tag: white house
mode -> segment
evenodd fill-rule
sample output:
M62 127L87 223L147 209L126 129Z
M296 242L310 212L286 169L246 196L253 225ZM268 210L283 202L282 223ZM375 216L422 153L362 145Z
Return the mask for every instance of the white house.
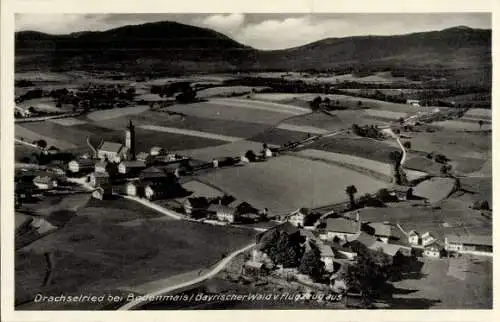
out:
M481 255L492 256L493 254L492 236L466 235L447 235L445 238L445 247L444 247L446 251L452 251L460 253L474 254Z
M89 172L93 170L95 165L95 161L94 160L86 159L76 159L78 160L73 160L68 163L68 170L73 173L85 172L87 171Z
M224 205L216 204L212 204L206 209L210 212L215 213L217 219L221 221L225 221L231 223L235 222L238 218L238 214L235 208L226 206Z
M320 247L321 256L321 260L325 265L325 270L328 272L333 272L334 268L334 254L331 247L327 245L321 244Z
M427 233L423 233L421 237L421 243L424 247L433 243L436 241L436 238L432 236L429 232L425 232Z
M97 172L107 172L106 168L108 163L102 160L95 164L94 171Z
M412 245L418 246L420 243L420 236L417 231L411 230L408 234L408 242Z
M298 227L304 227L306 217L310 214L309 210L305 208L299 208L288 215L287 220L289 222L295 226Z
M158 146L155 146L151 148L150 153L151 156L157 156L166 154L166 150Z
M432 243L432 244L426 246L424 249L423 255L426 257L435 258L440 258L441 256L442 250L443 248L436 243Z
M44 190L53 189L57 187L58 183L56 179L52 177L48 176L38 176L33 179L33 184L39 189Z
M407 104L411 105L415 107L420 107L420 102L419 100L411 99L407 99Z

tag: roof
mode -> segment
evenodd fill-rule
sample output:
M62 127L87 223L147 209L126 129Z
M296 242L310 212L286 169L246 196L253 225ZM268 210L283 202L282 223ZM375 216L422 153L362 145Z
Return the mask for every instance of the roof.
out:
M235 214L236 210L235 208L224 205L216 204L210 204L208 208L209 211L218 212L223 212L227 214Z
M419 233L413 230L411 230L408 234L408 236L421 236L418 234Z
M150 151L153 152L160 152L165 150L164 148L157 146L155 146L151 148Z
M119 153L123 146L123 144L114 142L104 141L99 150L108 152L112 152Z
M316 237L311 230L307 229L300 229L300 232L301 236L312 239L315 239Z
M487 236L471 235L447 235L446 238L449 243L471 244L472 245L483 245L492 246L492 237L491 235Z
M55 180L55 178L50 176L36 176L33 181L39 183L47 183L47 184Z
M160 177L161 178L165 178L167 177L166 173L162 170L155 167L150 167L141 171L140 175L141 177L152 178L156 178Z
M149 153L145 152L141 152L136 155L136 159L141 160L146 160L149 155Z
M96 163L95 164L96 167L101 167L105 168L107 166L107 162L103 161L100 161Z
M389 237L391 237L393 234L393 226L389 224L376 222L372 222L374 223L370 223L367 225L375 230L374 234L378 236Z
M90 166L95 164L96 162L95 160L89 159L76 159L69 162L74 162L78 163L79 166Z
M204 208L208 207L209 203L207 199L203 197L197 197L195 198L187 198L187 200L185 202L190 204L193 208Z
M399 251L401 247L399 245L389 244L377 241L374 244L367 248L374 250L382 249L382 251L386 254L390 256L394 256Z
M127 161L122 161L121 164L128 168L137 168L146 167L145 162L140 160L125 160Z
M249 260L245 262L245 266L259 269L263 267L263 263L262 262L258 262L250 260Z
M110 175L106 172L93 172L92 175L97 178L108 178L109 176Z
M377 242L375 241L377 241L375 237L364 232L360 232L355 236L353 236L351 240L348 239L348 241L354 241L355 240L369 248L371 246Z
M349 233L354 234L358 232L359 232L360 226L359 222L345 218L341 217L337 218L328 218L326 221L326 230L329 231L334 232Z

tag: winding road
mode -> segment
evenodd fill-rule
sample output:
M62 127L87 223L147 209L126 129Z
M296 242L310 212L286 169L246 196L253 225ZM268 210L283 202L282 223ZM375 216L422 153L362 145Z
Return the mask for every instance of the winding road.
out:
M219 262L212 270L205 274L199 277L186 282L180 283L176 285L160 289L154 292L149 293L139 297L121 306L118 310L132 310L154 300L154 298L185 287L191 286L204 281L214 276L223 270L231 261L234 258L238 255L254 247L257 244L253 243L244 247L233 252Z

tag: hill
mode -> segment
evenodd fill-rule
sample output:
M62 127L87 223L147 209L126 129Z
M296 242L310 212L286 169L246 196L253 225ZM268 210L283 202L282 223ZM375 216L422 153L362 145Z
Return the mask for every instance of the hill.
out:
M123 27L101 32L83 32L66 35L50 35L30 31L18 32L15 37L17 70L49 69L53 70L82 69L141 71L148 70L162 73L191 72L208 72L238 70L282 70L287 71L310 70L329 70L339 72L369 72L387 70L409 74L430 73L434 76L449 76L461 82L491 83L491 30L475 29L461 26L444 30L393 36L365 36L325 39L298 47L283 50L263 51L243 45L220 33L207 29L171 22L160 22Z

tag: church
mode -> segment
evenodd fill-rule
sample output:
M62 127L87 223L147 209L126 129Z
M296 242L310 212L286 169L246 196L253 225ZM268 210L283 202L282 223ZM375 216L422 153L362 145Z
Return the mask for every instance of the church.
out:
M97 148L92 146L87 139L88 144L94 153L94 157L102 160L106 160L118 163L125 160L135 160L136 156L135 143L135 127L131 120L125 131L125 144L115 142L105 141L101 141Z

